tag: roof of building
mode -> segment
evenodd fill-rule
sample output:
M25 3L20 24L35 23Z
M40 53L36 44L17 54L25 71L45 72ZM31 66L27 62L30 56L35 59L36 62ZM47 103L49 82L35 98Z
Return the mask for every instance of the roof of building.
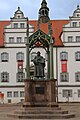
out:
M61 36L60 38L62 31L62 27L70 21L68 20L51 20L52 25L53 35L52 35L54 39L54 46L62 46L63 44L62 43ZM10 21L0 21L0 47L3 46L4 46L4 27L9 24L10 24ZM48 34L48 24L43 24L43 22L40 26L40 29L47 34ZM34 31L37 31L38 25L38 24L37 20L30 20L29 23L30 24L34 26Z

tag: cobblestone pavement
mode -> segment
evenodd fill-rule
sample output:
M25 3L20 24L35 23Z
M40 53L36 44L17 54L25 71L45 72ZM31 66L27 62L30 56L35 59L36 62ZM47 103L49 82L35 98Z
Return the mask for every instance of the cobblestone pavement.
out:
M69 113L74 113L76 116L75 118L72 118L72 119L64 119L64 120L80 120L80 103L60 103L59 105L60 105L60 107L65 110L68 110L69 111ZM10 112L13 112L13 111L20 109L21 106L20 105L7 105L7 104L6 105L0 105L0 120L19 120L19 119L14 119L14 118L11 118L6 115L9 114ZM55 120L59 120L59 119L55 119ZM33 120L33 119L30 119ZM27 120L27 119L26 119ZM38 119L39 120L39 119ZM61 120L61 119L60 119ZM63 119L62 120L63 120Z

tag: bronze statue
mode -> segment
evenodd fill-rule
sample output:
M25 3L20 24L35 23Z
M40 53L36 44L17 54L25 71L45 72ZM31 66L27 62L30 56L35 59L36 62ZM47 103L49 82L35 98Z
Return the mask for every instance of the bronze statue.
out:
M44 71L45 63L45 59L39 54L41 54L38 50L37 54L38 55L34 57L36 58L33 59L34 66L35 64L34 76L37 78L44 78Z

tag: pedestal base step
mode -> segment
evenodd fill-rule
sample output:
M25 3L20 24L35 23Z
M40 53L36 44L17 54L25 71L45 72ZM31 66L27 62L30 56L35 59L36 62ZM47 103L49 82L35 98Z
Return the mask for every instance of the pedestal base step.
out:
M45 119L63 119L74 118L76 116L73 114L60 114L62 115L58 114L26 114L28 115L24 114L20 115L22 114L10 114L12 115L8 115L11 117L21 119L42 119L40 120Z
M24 108L21 110L16 111L12 114L7 115L10 117L21 119L29 119L27 120L31 119L35 119L33 120L38 119L42 119L40 120L45 119L47 119L45 120L50 119L62 119L73 118L76 116L73 114L69 114L68 111L62 110L57 108L55 111L55 108L45 107L40 107L42 108L38 107L28 107L30 108L25 108L24 110Z

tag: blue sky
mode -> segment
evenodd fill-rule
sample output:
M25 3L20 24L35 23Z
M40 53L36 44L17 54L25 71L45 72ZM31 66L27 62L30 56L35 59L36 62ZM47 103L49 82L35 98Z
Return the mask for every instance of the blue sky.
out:
M0 0L0 20L7 20L11 18L9 17L13 17L14 12L16 11L18 6L20 6L21 10L23 11L25 16L29 18L31 20L36 20L38 17L38 11L40 7L41 3L42 0ZM46 0L48 4L48 6L50 9L50 19L68 19L70 15L71 17L73 13L73 12L76 8L79 3L80 6L80 0Z

